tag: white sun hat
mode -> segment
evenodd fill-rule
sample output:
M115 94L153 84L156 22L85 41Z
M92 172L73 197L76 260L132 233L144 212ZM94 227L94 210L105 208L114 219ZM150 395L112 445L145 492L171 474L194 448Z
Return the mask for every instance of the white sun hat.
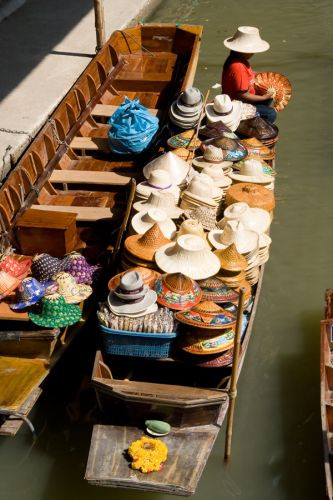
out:
M263 173L262 166L261 162L257 160L251 159L253 160L245 160L241 166L239 172L234 172L229 174L230 178L239 182L249 182L259 184L272 184L272 176Z
M143 169L143 173L146 179L148 179L152 172L156 170L163 170L168 172L174 184L178 185L183 183L187 176L190 170L190 165L184 160L172 152L167 152L156 158L147 164Z
M261 39L259 29L255 27L247 26L240 26L234 35L224 40L224 45L229 49L237 52L244 53L258 53L263 52L268 50L270 46L269 43Z
M188 234L197 236L203 239L209 249L211 248L207 240L207 234L204 230L202 223L200 221L193 219L187 219L181 224L177 233L176 232L175 240L184 235Z
M143 211L139 212L132 218L131 223L131 227L135 235L136 234L143 234L147 231L157 222L164 236L169 239L173 238L176 232L176 226L174 222L169 218L167 213L165 210L157 208L152 208L147 211Z
M245 228L256 232L259 234L267 232L270 226L271 222L271 217L267 211L259 208L250 208L248 204L244 202L237 202L228 206L224 211L224 218L217 223L218 227L221 229L223 229L228 221L233 220L237 220L242 222Z
M176 206L174 197L172 193L164 192L155 192L155 191L150 194L148 199L143 201L139 201L133 204L133 209L138 212L143 210L147 212L150 208L156 208L166 210L168 217L176 219L180 217L183 212L183 210Z
M152 171L149 177L148 181L142 182L137 185L136 190L136 194L142 199L148 199L152 192L168 192L173 194L177 204L179 197L180 191L177 185L173 184L170 175L166 170L157 169Z
M233 243L234 243L238 252L245 255L258 249L259 243L259 236L256 232L247 230L240 221L228 221L223 230L213 230L208 233L208 238L211 244L217 249L225 249Z
M207 182L203 182L195 176L189 185L187 189L183 194L183 198L187 198L196 200L196 201L205 203L212 206L216 205L216 202L214 200L214 194L216 194L216 190L219 188L215 188L214 185Z
M215 186L219 188L226 188L230 186L232 182L230 178L225 175L223 169L209 166L208 167L204 167L202 171L202 174L207 175L212 179Z
M242 118L242 114L243 110L241 101L235 100L231 101L230 97L226 94L222 94L215 96L213 103L207 104L205 109L208 122L211 123L221 121L230 128L230 130L234 131L237 129Z
M176 243L167 244L159 249L155 255L155 259L158 266L163 272L169 273L180 272L193 279L204 279L214 275L220 270L220 262L217 256L208 249L204 240L198 236L186 234L178 238Z

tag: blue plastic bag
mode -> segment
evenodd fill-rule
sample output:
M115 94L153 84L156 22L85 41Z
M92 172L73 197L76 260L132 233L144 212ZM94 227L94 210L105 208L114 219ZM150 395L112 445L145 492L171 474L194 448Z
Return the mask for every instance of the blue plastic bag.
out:
M123 154L139 153L143 151L149 146L158 130L159 125L159 121L157 117L151 115L148 109L139 104L139 99L130 100L127 96L108 121L111 126L108 135L110 145L112 152Z

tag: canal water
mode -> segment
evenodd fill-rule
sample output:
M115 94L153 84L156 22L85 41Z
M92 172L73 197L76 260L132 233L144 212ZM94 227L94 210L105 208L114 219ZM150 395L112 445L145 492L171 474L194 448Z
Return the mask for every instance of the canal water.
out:
M253 57L252 64L256 70L271 70L286 74L294 85L291 103L279 116L280 137L278 148L276 193L277 205L272 231L273 243L252 338L239 382L231 462L228 466L223 463L224 427L220 433L195 496L194 500L286 500L320 500L324 498L324 485L319 400L319 321L323 314L324 289L333 285L333 206L332 202L333 174L332 108L333 96L333 3L329 0L260 1L184 0L165 0L148 21L204 24L204 32L196 84L205 93L210 85L220 80L221 68L227 53L223 45L224 38L231 36L238 25L260 26L262 37L271 43L271 50ZM45 393L31 415L40 435L36 443L32 442L29 432L23 428L15 439L3 438L0 442L0 498L4 500L102 500L111 499L164 500L171 496L91 487L83 481L91 432L88 409L91 401L82 401L83 416L78 421L75 414L75 391L78 385L80 370L64 360L49 382ZM82 366L92 360L80 359Z

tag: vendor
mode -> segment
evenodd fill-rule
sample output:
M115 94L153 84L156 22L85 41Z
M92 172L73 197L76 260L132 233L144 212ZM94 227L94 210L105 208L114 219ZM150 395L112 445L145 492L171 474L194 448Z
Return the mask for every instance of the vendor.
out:
M269 49L269 43L261 39L258 28L247 26L240 26L234 36L226 39L223 44L231 51L223 66L222 79L222 93L229 95L231 99L236 99L255 106L260 116L272 123L275 122L277 115L276 111L271 106L273 94L269 93L262 95L256 95L254 86L255 72L250 65L249 60L255 53L263 52Z

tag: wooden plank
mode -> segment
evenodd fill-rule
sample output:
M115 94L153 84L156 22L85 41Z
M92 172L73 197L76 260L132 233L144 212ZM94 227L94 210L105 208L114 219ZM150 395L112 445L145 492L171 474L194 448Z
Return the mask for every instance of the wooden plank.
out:
M87 150L94 151L102 151L107 153L111 152L110 151L109 143L107 138L95 137L74 137L69 146L73 149Z
M98 117L111 117L118 107L119 106L104 104L97 104L92 111L91 115ZM160 110L151 108L147 110L154 116L158 116L161 112Z
M23 312L15 311L10 308L8 303L4 302L0 302L0 319L2 320L15 321L29 321L28 313L27 312ZM11 299L14 303L14 299L15 295L14 294L11 298Z
M48 373L48 370L44 361L43 360L8 357L0 356L0 409L17 411L29 395L42 381Z
M140 438L143 432L135 427L94 425L85 478L91 484L100 486L119 487L187 496L193 494L203 471L219 430L218 425L198 426L185 429L178 429L163 438L168 447L168 457L161 471L150 474L144 474L129 467L129 463L124 455L132 441Z
M113 214L110 208L98 207L85 207L75 206L67 205L69 206L51 205L32 205L31 209L42 210L58 212L69 212L77 214L77 221L86 221L91 222L103 219L112 218Z
M131 181L131 177L120 175L114 172L83 171L77 170L54 170L51 175L48 181L55 183L80 184L89 184L121 186L125 186Z
M14 437L18 431L21 427L25 421L14 416L9 416L0 427L0 435ZM33 391L31 392L26 400L19 409L18 411L25 416L29 416L28 415L37 401L42 392L42 389L38 387Z

